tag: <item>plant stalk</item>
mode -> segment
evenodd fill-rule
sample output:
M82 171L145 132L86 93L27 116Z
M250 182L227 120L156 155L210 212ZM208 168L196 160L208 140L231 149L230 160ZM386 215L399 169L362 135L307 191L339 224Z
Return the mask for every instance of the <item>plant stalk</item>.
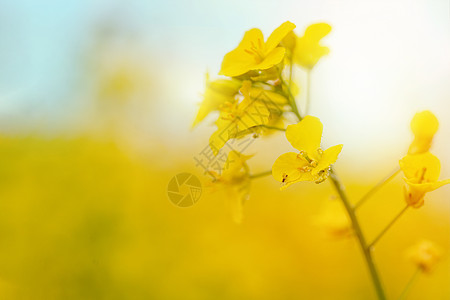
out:
M332 168L330 171L330 178L346 209L352 223L352 226L358 241L363 252L366 263L369 269L372 280L379 300L386 300L385 292L382 285L381 280L375 265L370 248L368 247L360 225L358 220L348 198L346 194L343 186L340 180Z
M354 205L354 209L356 210L357 209L363 204L374 194L382 187L391 180L396 177L396 175L400 172L400 168L397 167L390 175L379 182L370 190Z
M406 205L394 218L379 234L368 247L369 249L369 250L374 247L374 246L381 238L394 224L404 213L409 207L409 205Z

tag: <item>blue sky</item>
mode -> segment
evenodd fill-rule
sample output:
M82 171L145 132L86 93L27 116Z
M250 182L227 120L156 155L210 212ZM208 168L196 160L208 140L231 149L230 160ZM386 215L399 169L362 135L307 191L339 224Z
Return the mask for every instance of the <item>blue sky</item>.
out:
M345 142L351 145L355 155L362 152L364 147L354 138L363 134L380 143L405 144L410 137L407 125L414 112L424 109L434 110L440 119L445 119L450 109L448 79L450 75L450 37L449 4L447 0L356 1L351 0L283 1L180 1L87 1L31 1L3 0L0 5L0 119L11 119L32 125L33 117L38 115L42 118L54 118L78 104L81 90L86 88L83 76L83 57L88 51L97 27L108 19L115 19L126 34L135 34L143 50L149 55L142 57L158 74L161 84L158 88L160 103L157 122L171 135L178 134L183 138L190 135L188 129L204 86L204 73L208 69L214 79L224 54L236 46L245 31L253 27L260 27L266 36L282 22L289 20L295 23L299 34L311 23L325 21L333 26L332 32L323 42L331 48L331 53L315 68L312 86L313 104L312 113L322 118L330 127L339 129L328 131L330 144ZM442 136L450 135L450 124L442 123ZM349 115L354 119L349 123Z

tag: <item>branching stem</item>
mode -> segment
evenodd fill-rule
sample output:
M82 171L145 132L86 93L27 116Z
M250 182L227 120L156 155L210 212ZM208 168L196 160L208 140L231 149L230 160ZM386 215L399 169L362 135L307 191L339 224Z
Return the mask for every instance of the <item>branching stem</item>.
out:
M286 129L272 126L268 125L259 125L262 127L269 129L281 131L286 131Z
M343 203L351 221L353 229L364 255L365 260L370 272L371 277L379 300L386 300L386 298L379 274L376 268L372 255L372 253L367 245L365 238L361 229L361 227L353 209L346 194L343 186L340 180L332 168L330 174L330 179L332 182L334 187Z
M409 207L409 205L406 205L394 218L379 234L368 247L370 251L374 247L375 245L383 236L396 222L404 213Z
M252 179L264 177L272 174L272 171L266 171L264 172L263 172L255 174L250 175L251 180Z
M386 184L396 177L397 173L398 175L400 171L400 169L398 166L390 175L379 182L371 189L354 205L354 209L356 210L363 204L374 194Z
M311 86L311 70L309 69L307 70L306 71L306 91L305 108L305 115L308 115L309 111L310 102Z
M369 247L367 247L367 243L363 234L361 227L357 218L354 210L345 192L343 185L337 175L331 167L330 172L330 179L334 187L343 203L351 221L352 225L354 231L364 256L365 261L370 273L371 278L373 283L379 300L385 300L387 299L382 285L380 277L376 268L372 253ZM298 117L300 122L302 120L302 116L298 110L295 100L290 91L290 87L281 79L282 85L285 85L290 97L291 107L293 111ZM310 82L308 82L308 91L309 89Z
M419 277L419 274L420 276L422 270L419 268L417 268L417 269L407 284L402 293L398 299L399 300L406 300L406 298L408 294L412 287Z

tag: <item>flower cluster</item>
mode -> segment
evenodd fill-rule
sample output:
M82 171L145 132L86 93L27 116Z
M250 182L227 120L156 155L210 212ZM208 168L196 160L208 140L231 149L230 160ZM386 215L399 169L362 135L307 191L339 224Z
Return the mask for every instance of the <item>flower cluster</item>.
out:
M209 145L213 154L217 156L220 152L226 149L230 150L228 159L242 155L240 149L231 146L224 148L231 139L240 140L244 138L255 138L273 133L277 130L286 131L288 139L301 153L289 153L281 156L274 165L273 172L275 178L283 183L283 187L302 180L321 182L327 178L330 165L336 160L343 145L332 147L324 151L320 147L322 125L318 119L309 116L302 120L294 98L299 88L291 81L293 64L309 69L313 67L323 55L328 54L328 48L322 46L318 43L332 28L327 24L321 23L312 25L306 29L304 36L300 37L293 32L296 26L292 23L287 21L274 30L270 36L265 40L261 30L255 28L246 32L242 40L236 48L225 55L219 74L227 77L211 81L207 73L206 88L203 99L192 126L196 126L212 112L218 112L218 117L214 123L217 128L210 137ZM207 169L208 174L213 175L216 184L227 182L228 186L246 187L250 172L243 175L239 169L224 167L224 175ZM284 128L288 114L295 114L300 123ZM314 137L307 132L314 130ZM235 180L226 180L232 176Z
M415 115L411 123L414 139L409 148L407 155L400 160L400 168L386 180L378 184L355 204L350 202L342 184L332 166L337 160L343 148L342 144L323 149L322 144L323 124L318 118L307 114L307 108L309 101L309 78L311 71L322 57L329 53L329 49L319 43L331 30L331 26L324 23L313 24L307 28L303 36L299 36L294 33L295 25L288 21L276 28L266 41L260 29L252 29L246 32L238 46L224 57L219 74L228 77L210 81L208 75L204 98L193 124L194 127L212 112L218 112L218 117L214 124L218 127L209 138L209 147L215 157L228 147L228 156L221 172L206 170L213 178L213 187L224 188L228 194L228 200L232 205L235 219L238 223L242 218L242 205L248 199L251 181L256 178L270 174L281 183L282 191L294 183L305 181L321 183L329 178L342 202L333 202L315 222L325 228L327 232L336 237L351 237L357 239L360 245L379 299L386 300L382 284L372 256L373 247L402 214L410 207L418 208L424 204L425 194L449 183L450 179L439 181L440 169L440 160L429 152L435 134L439 126L437 118L429 111L424 111ZM368 244L355 211L384 184L394 177L401 170L404 175L404 197L408 205ZM270 171L259 174L251 174L247 161L251 156L245 155L231 145L231 140L239 140L248 137L255 138L273 133L277 130L285 132L286 140L298 151L281 154L274 162ZM428 272L438 260L440 253L435 246L427 241L412 249L409 256L421 271ZM295 65L306 73L308 80L303 115L297 106L295 97L300 89L292 80ZM287 125L288 120L295 124ZM298 120L292 122L293 117Z
M434 190L442 186L450 183L450 179L439 181L440 169L440 162L438 158L429 152L434 135L437 132L439 124L437 118L429 111L423 111L415 115L411 123L411 128L415 137L410 147L407 155L400 160L400 167L404 174L405 178L404 194L405 200L409 206L416 208L421 207L424 203L424 198L425 194Z

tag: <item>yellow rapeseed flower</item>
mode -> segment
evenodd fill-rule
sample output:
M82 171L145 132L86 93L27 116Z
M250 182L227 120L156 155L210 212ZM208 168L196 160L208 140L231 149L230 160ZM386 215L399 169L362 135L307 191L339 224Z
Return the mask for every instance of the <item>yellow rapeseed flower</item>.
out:
M263 101L260 101L251 97L251 92L252 90L250 81L244 81L244 82L240 90L244 99L240 102L237 101L233 103L228 102L221 106L221 112L219 117L215 124L217 125L218 129L214 132L210 138L210 146L214 154L217 155L219 151L226 143L230 139L244 136L252 131L251 129L261 125L268 124L270 113L268 104Z
M275 179L283 183L282 189L286 188L291 184L302 181L312 181L319 183L323 181L328 177L330 165L334 163L342 149L343 145L338 145L331 147L324 151L320 148L323 126L318 118L311 116L307 116L297 124L288 126L286 132L286 137L293 147L300 151L300 153L289 152L282 155L276 160L272 168L272 174Z
M294 24L288 21L287 21L273 31L265 43L261 30L255 28L246 32L242 40L236 49L226 54L223 60L219 74L232 77L238 76L246 73L252 70L266 70L279 63L283 60L285 53L285 49L282 47L278 47L281 40L291 31L295 28Z
M328 34L331 30L331 26L325 23L319 23L311 25L307 28L303 37L298 37L295 43L295 48L293 52L293 56L294 62L305 68L310 69L314 67L321 57L329 53L329 48L324 46L320 46L320 40Z
M432 142L433 138L439 127L439 123L436 117L432 112L428 111L423 111L416 114L413 118L411 122L411 129L415 137L413 141L408 150L408 154L417 154L426 152L430 149Z
M428 273L432 271L433 268L437 263L440 259L442 255L442 250L436 245L432 242L427 240L423 240L418 243L409 249L408 248L407 254L408 258L419 268L423 271Z
M406 177L404 179L406 184L404 188L404 193L407 204L415 208L421 207L424 203L424 198L425 194L434 190L446 184L450 183L450 179L438 181L440 173L440 162L438 158L429 152L424 152L426 153L411 155L407 155L400 160L400 167Z
M241 81L233 79L221 79L210 81L207 73L206 80L206 89L204 94L202 103L200 105L199 110L195 119L192 126L193 127L203 120L207 115L213 111L219 110L221 106L228 102L229 103L233 103L237 100L235 98L238 93L242 83Z
M229 152L228 156L221 175L220 175L215 172L209 172L214 178L213 185L226 191L227 195L227 198L230 202L233 218L238 223L242 222L243 212L243 204L249 197L251 179L250 178L249 168L246 161L253 156L244 155L237 151L234 150Z

